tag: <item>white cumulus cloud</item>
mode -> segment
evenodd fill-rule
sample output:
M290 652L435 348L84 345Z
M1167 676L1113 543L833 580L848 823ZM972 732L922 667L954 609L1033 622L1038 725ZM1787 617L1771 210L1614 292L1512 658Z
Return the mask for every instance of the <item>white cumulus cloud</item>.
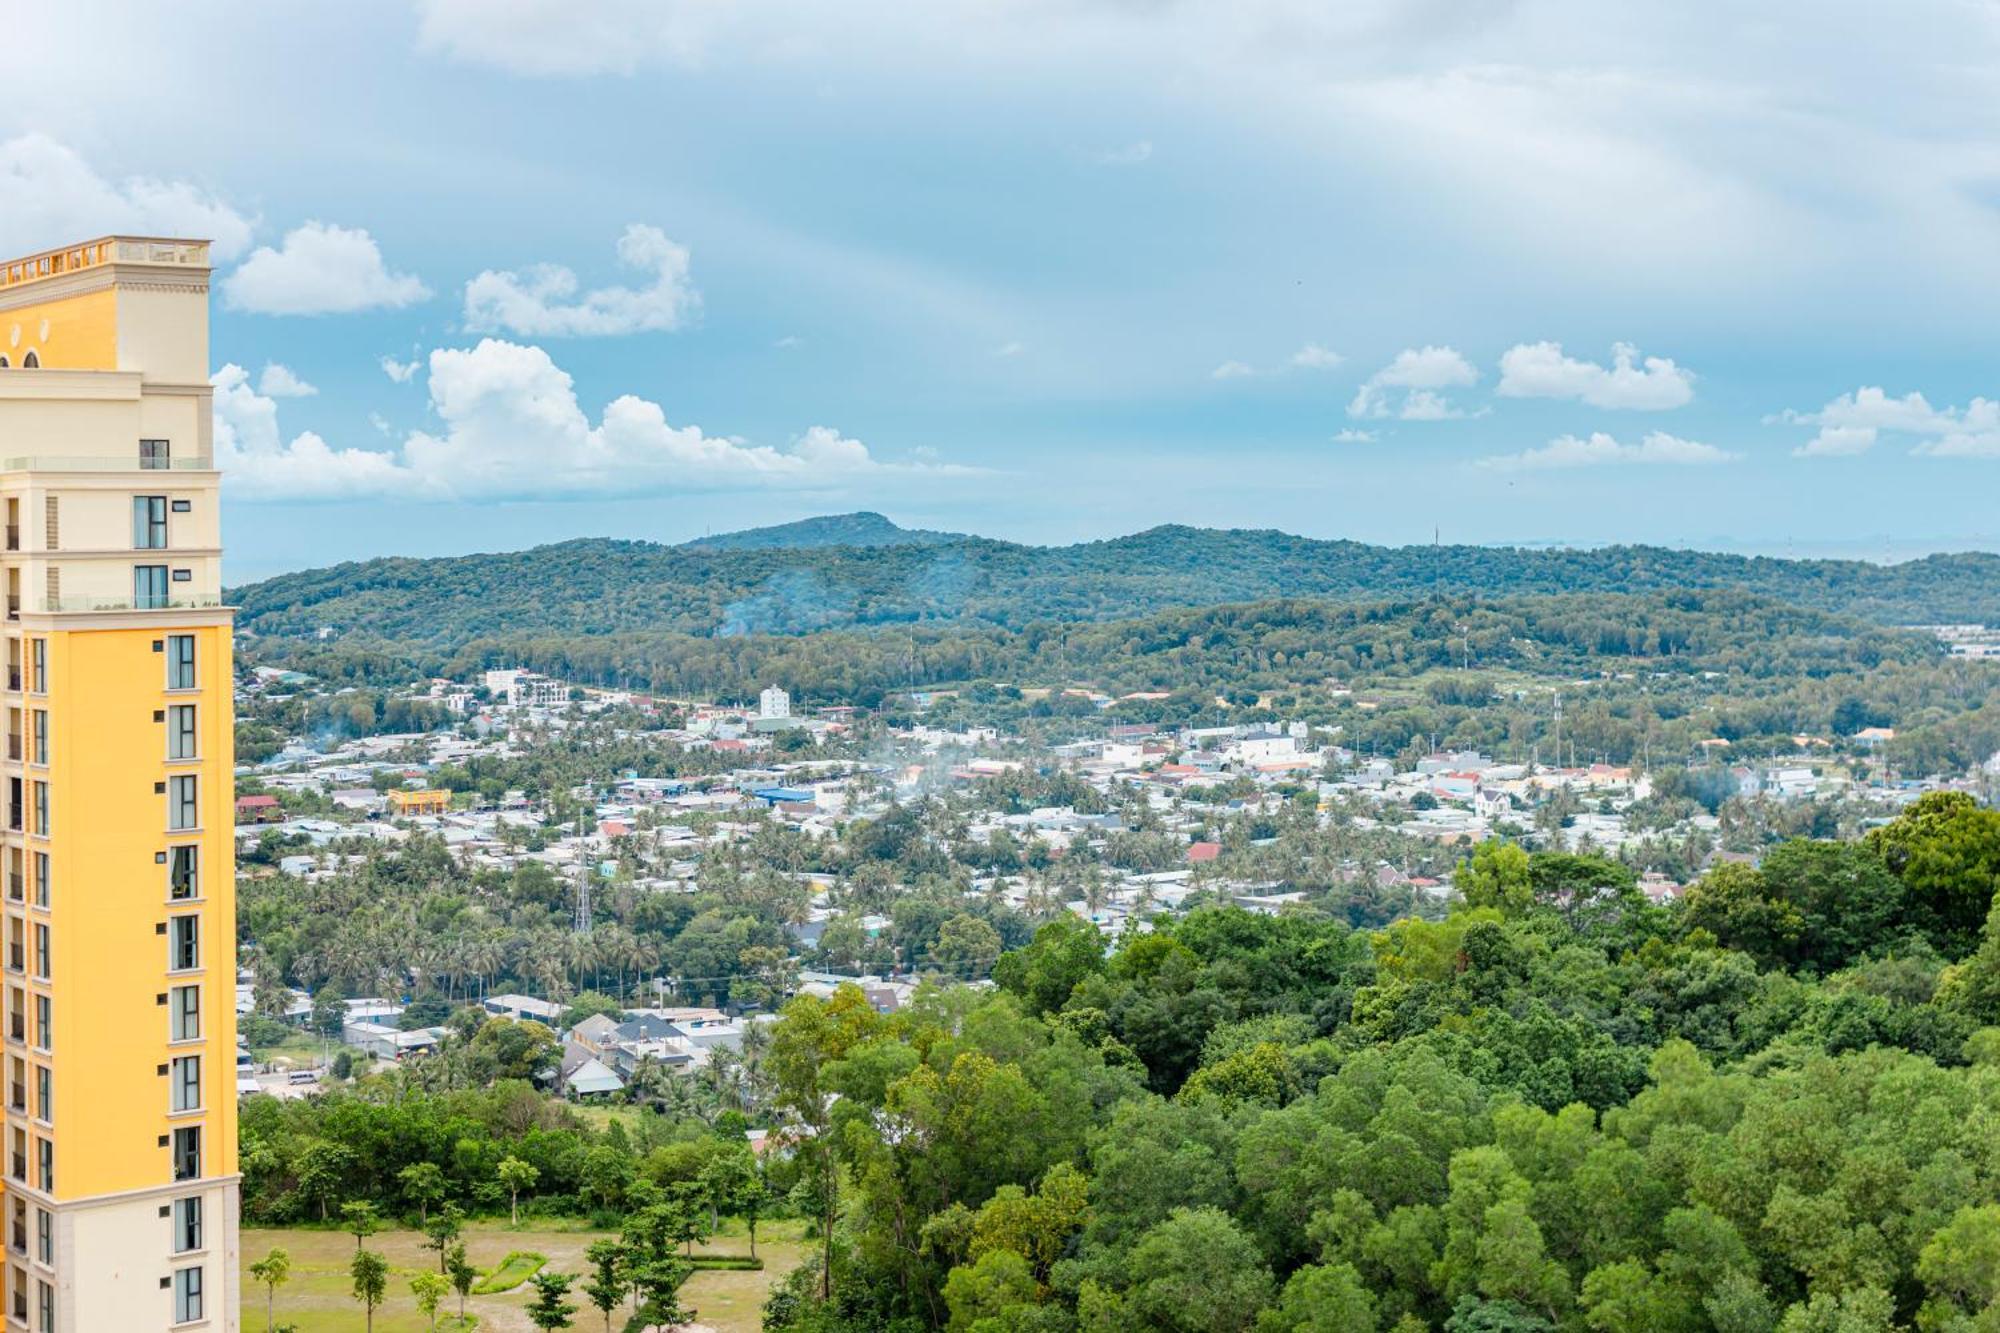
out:
M286 440L280 432L276 400L256 392L239 366L226 366L214 378L217 455L234 494L243 499L341 499L369 497L427 500L538 500L747 489L831 490L848 484L930 480L976 475L979 469L923 462L891 463L878 460L863 442L815 424L781 448L671 424L659 404L629 394L613 400L594 423L577 400L572 379L540 347L489 338L470 348L433 350L428 359L429 406L440 427L408 433L394 451L333 448L311 431Z
M1578 360L1565 355L1559 343L1546 341L1514 346L1504 353L1500 363L1501 377L1496 391L1502 396L1571 399L1604 409L1663 410L1680 407L1692 400L1694 375L1667 358L1641 357L1634 345L1620 343L1613 346L1613 364L1609 369L1594 362Z
M1349 415L1358 418L1382 418L1396 416L1412 421L1439 420L1465 415L1441 390L1473 386L1479 379L1478 370L1461 354L1449 346L1428 346L1400 351L1392 361L1364 382L1347 408Z
M229 363L212 375L215 455L234 496L253 499L272 498L323 500L348 499L395 493L402 477L394 459L387 454L359 449L333 449L315 432L304 432L287 441L281 436L276 400L252 387L247 370Z
M1333 369L1343 364L1345 358L1339 354L1316 343L1307 343L1290 357L1290 365L1295 368L1304 369Z
M319 391L316 387L299 376L288 367L279 363L266 363L258 382L257 393L271 398L315 396Z
M2000 431L1994 430L1952 432L1937 439L1921 442L1914 447L1913 453L1922 456L1946 458L2000 458Z
M1357 428L1344 428L1335 432L1332 438L1335 443L1374 443L1378 437L1376 432L1369 430Z
M521 271L484 271L467 283L464 294L465 327L475 332L508 332L524 336L605 336L680 329L699 307L699 296L689 279L690 253L652 225L629 224L617 243L617 254L622 264L651 274L653 281L644 287L602 287L580 295L577 274L561 265L543 264Z
M1918 391L1894 398L1879 386L1866 386L1839 396L1816 411L1786 411L1778 420L1819 427L1817 435L1792 451L1799 457L1850 457L1869 451L1885 433L1909 438L1913 455L1950 458L2000 458L2000 402L1976 396L1963 407L1935 407Z
M234 309L272 315L313 315L357 312L377 308L401 308L429 298L430 292L416 276L389 270L373 237L366 230L310 221L286 234L279 248L259 247L221 285L226 303Z
M1585 437L1562 435L1541 448L1479 460L1480 466L1503 470L1546 470L1623 465L1658 466L1694 466L1718 464L1734 460L1735 455L1709 444L1685 439L1655 431L1636 443L1624 443L1601 431Z
M212 240L214 258L231 260L249 245L253 222L215 193L190 183L137 176L114 182L103 177L75 150L41 133L28 133L0 143L0 253L13 256L116 233Z
M392 381L401 384L410 382L421 368L422 362L418 359L403 361L389 355L382 355L378 360L381 369Z
M1882 388L1864 386L1851 393L1841 395L1816 412L1787 412L1786 418L1800 423L1839 427L1863 427L1909 433L1938 433L1951 428L1955 417L1950 409L1934 409L1920 392L1912 392L1900 398L1890 397Z
M1874 446L1878 438L1878 429L1872 426L1828 425L1822 427L1814 438L1792 451L1798 457L1831 457L1852 456L1864 453Z
M1447 397L1433 390L1423 389L1413 389L1407 393L1397 414L1401 419L1409 421L1435 421L1457 419L1468 414L1455 407Z
M1256 373L1253 367L1243 361L1231 359L1223 362L1215 367L1210 374L1211 378L1217 380L1225 380L1250 377Z

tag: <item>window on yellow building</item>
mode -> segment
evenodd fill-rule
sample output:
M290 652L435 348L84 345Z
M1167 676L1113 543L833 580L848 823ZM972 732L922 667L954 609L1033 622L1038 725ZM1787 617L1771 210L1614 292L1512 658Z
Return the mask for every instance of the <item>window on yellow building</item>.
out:
M201 1074L201 1060L199 1056L186 1056L174 1059L171 1063L171 1110L176 1113L200 1110L202 1105Z
M171 999L170 1039L178 1042L198 1039L202 1036L200 989L195 986L183 986L174 988Z
M200 849L194 845L178 845L169 849L169 865L170 899L177 900L193 899L199 895L198 855Z
M197 779L190 774L169 778L169 829L177 831L193 830L199 827L197 796Z
M202 1149L201 1130L198 1125L174 1129L172 1140L172 1155L173 1177L176 1181L198 1179L202 1173Z
M167 644L168 676L167 688L171 690L192 689L197 688L195 636L186 634L168 635Z
M171 917L169 934L170 944L169 969L176 971L194 970L200 966L199 943L199 918L191 915Z
M167 709L168 747L168 760L191 760L197 758L196 710L194 704L175 705Z

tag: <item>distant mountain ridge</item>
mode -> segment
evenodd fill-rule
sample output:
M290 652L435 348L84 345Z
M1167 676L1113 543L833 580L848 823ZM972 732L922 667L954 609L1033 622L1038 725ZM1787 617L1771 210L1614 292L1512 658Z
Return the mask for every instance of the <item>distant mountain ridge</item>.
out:
M1011 628L1120 620L1167 610L1292 597L1354 603L1434 596L1524 596L1580 592L1665 593L1724 588L1885 624L2000 621L2000 555L1940 555L1889 566L1849 560L1790 560L1638 546L1569 550L1444 546L1384 547L1270 531L1163 526L1117 538L1054 548L935 533L882 545L884 532L909 533L874 514L728 534L750 544L669 546L640 540L582 539L515 552L425 559L391 557L284 575L232 591L246 636L315 638L323 628L350 643L450 651L478 638L668 632L715 637L757 633L801 634L829 628L956 622ZM865 543L811 544L844 531Z
M705 551L784 549L813 549L841 546L861 548L938 545L971 539L965 534L904 528L878 512L860 511L846 514L818 516L792 522L707 536L681 543L679 549Z

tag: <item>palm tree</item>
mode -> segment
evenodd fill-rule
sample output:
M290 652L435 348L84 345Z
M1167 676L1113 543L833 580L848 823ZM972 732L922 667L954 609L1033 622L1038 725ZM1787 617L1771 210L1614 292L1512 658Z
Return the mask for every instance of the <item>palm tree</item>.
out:
M1149 917L1155 904L1155 884L1148 880L1141 883L1133 905L1133 916L1142 919Z
M663 960L662 948L655 937L635 937L633 964L636 973L643 973L645 980L649 983L656 977ZM650 996L652 988L648 985L646 993Z
M745 1022L737 1056L740 1065L746 1101L753 1103L761 1100L764 1083L762 1075L764 1061L771 1044L771 1027L768 1023L752 1020Z
M1107 884L1101 868L1093 863L1084 867L1082 888L1084 900L1088 911L1094 915L1103 909L1107 894Z
M651 1053L643 1053L637 1059L627 1084L628 1093L636 1104L643 1108L666 1095L672 1077Z
M728 1103L733 1104L733 1109L742 1110L741 1085L741 1063L735 1053L725 1046L716 1046L710 1050L708 1063L702 1075L705 1084L712 1094L718 1110Z
M479 980L479 998L482 1002L490 992L492 980L506 964L507 954L504 938L496 933L488 933L472 943L469 950L469 960Z
M1030 917L1041 919L1051 919L1060 909L1062 900L1057 886L1047 873L1035 873L1030 879L1024 907Z
M562 937L543 930L534 939L533 960L530 966L546 997L552 998L561 993L566 981L568 969L568 949Z
M565 937L563 945L564 975L563 979L569 994L574 994L583 989L583 978L586 971L595 969L598 951L591 935L572 933ZM572 974L575 980L571 985Z

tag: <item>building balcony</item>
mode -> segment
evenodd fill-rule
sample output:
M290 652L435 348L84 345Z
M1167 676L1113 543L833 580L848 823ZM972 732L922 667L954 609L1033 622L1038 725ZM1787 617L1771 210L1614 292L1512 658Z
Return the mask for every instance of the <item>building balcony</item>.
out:
M47 613L72 613L83 612L192 610L221 608L224 603L219 593L202 594L179 594L166 597L100 596L81 595L42 600L40 611Z
M125 455L31 455L0 457L0 472L31 471L54 472L94 472L183 471L214 471L215 463L212 455L144 456L136 453ZM9 526L9 549L15 549L16 527Z

